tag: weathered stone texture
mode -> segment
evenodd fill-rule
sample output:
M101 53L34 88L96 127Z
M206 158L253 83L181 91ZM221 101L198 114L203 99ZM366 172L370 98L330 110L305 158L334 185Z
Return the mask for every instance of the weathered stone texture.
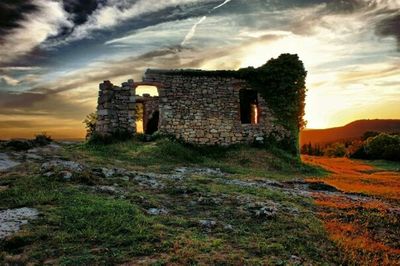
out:
M135 113L135 92L133 89L134 83L132 79L127 82L124 82L121 87L115 86L109 81L105 81L99 85L99 92L97 112L98 118L96 126L96 131L101 134L104 135L110 134L117 130L126 130L132 134L136 132Z
M159 133L172 135L188 143L212 145L229 145L239 143L250 143L258 139L272 135L279 139L288 137L290 133L281 126L277 124L275 118L262 97L258 96L258 104L259 122L255 124L242 124L240 117L240 105L239 90L251 88L246 81L228 77L208 76L182 74L178 72L158 70L147 70L142 83L126 82L120 89L107 82L100 84L98 112L99 119L97 130L103 134L108 134L117 128L126 129L131 132L136 132L134 111L135 102L143 102L143 97L135 99L135 87L142 84L157 85L159 92L159 97L152 101L148 101L145 113L145 118L158 109L160 114L159 127Z

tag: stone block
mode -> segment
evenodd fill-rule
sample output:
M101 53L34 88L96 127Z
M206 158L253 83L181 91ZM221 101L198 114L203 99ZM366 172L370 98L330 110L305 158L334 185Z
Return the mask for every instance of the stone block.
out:
M108 115L109 113L109 111L105 109L101 109L97 111L97 115L102 116Z

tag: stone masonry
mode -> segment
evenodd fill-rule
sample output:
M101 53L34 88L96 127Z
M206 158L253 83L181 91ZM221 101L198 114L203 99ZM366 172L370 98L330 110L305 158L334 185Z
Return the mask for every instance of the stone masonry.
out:
M98 118L96 125L96 131L103 135L113 134L117 130L123 130L133 134L136 133L135 112L135 90L133 89L134 83L132 79L127 82L123 83L121 87L115 86L109 81L105 81L99 85L99 92L97 112Z
M207 145L229 145L239 143L251 143L255 141L261 141L266 137L272 137L279 140L289 137L291 133L278 124L263 98L257 94L257 123L241 123L240 99L239 94L241 90L248 90L252 89L246 81L230 77L223 77L216 75L197 75L208 71L156 70L148 69L145 74L142 82L134 82L133 80L123 83L121 87L114 86L108 80L101 84L98 101L98 121L96 131L103 135L112 134L116 129L125 130L133 134L136 133L135 113L136 98L140 102L135 92L136 87L142 85L152 85L157 87L159 95L156 101L152 101L151 109L153 113L157 108L154 103L158 104L159 117L158 124L158 131L162 134L170 135L189 143ZM146 121L149 114L145 112L144 117ZM189 73L198 73L193 76Z

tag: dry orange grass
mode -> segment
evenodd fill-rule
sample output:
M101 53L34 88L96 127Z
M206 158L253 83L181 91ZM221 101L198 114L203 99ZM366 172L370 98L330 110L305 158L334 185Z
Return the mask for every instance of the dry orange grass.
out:
M314 193L315 202L319 208L319 214L331 238L342 248L345 259L357 265L400 265L400 238L399 234L400 222L400 216L392 213L393 205L399 206L400 194L400 173L387 171L377 171L374 167L345 158L333 158L302 156L303 161L312 164L317 165L331 172L329 176L323 179L324 182L344 192L353 193L362 193L373 197L364 199L352 199L345 196ZM309 182L321 181L321 179L311 178Z
M302 159L304 162L319 166L333 173L331 175L324 179L324 182L344 192L359 193L391 199L400 200L400 172L378 171L371 166L345 158L331 158L321 157L303 156ZM309 181L314 181L317 179L309 179Z
M361 201L351 201L341 196L329 196L315 193L314 195L315 201L316 204L320 206L331 208L344 209L351 209L358 208L378 210L385 210L390 207L389 206L389 205L381 201L377 200L372 200L363 202Z
M399 265L400 263L399 259L400 249L391 247L373 238L364 227L359 227L355 225L347 223L343 223L338 221L325 221L325 227L329 233L332 240L339 244L342 248L348 260L355 262L359 265Z

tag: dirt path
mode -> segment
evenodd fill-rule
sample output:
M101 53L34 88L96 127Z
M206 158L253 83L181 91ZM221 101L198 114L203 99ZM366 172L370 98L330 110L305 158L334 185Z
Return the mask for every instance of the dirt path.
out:
M400 265L400 172L380 170L359 161L350 160L345 158L331 158L304 156L302 161L320 166L331 172L329 176L323 179L323 182L340 190L343 195L317 192L312 194L318 207L318 212L331 238L341 247L346 258L351 262L360 265ZM310 182L321 182L319 178L306 180Z

